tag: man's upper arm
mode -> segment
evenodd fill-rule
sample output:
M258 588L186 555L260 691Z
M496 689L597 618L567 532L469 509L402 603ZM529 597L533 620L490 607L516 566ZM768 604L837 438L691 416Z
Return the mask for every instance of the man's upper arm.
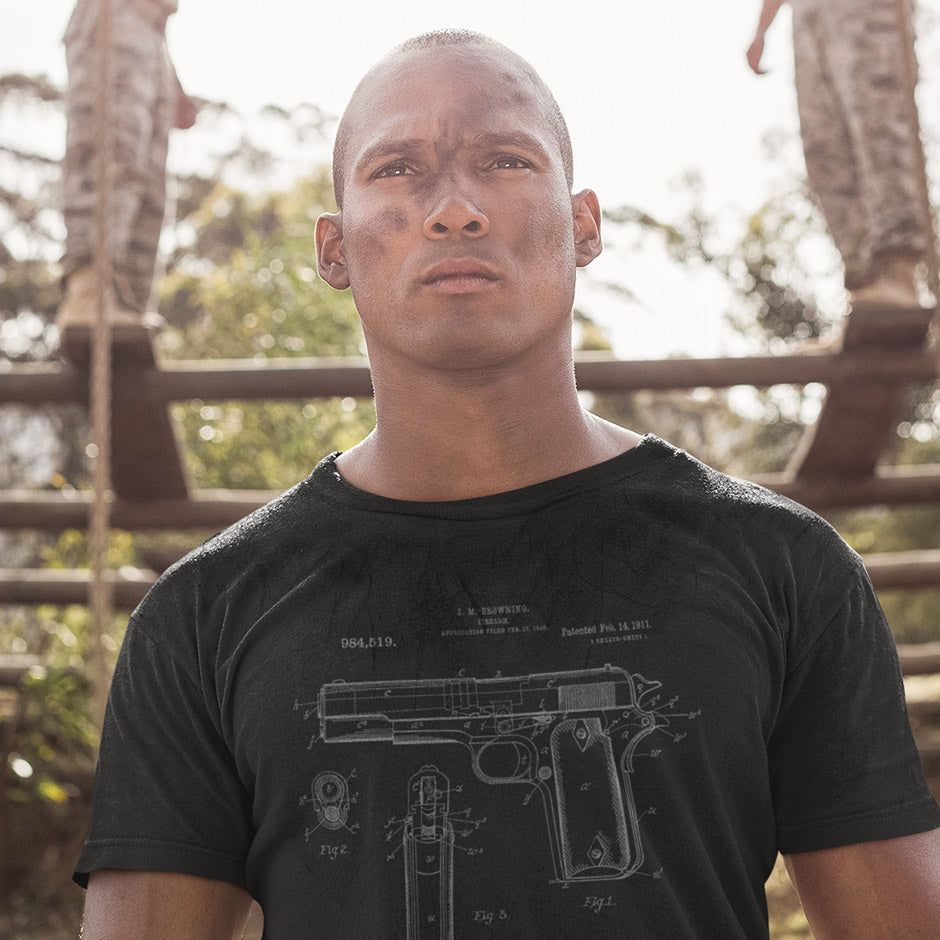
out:
M940 923L940 828L925 833L785 856L786 865L799 894L816 940L825 940L850 937L854 940L884 940L902 936L908 940L930 940L937 937Z
M87 890L82 938L86 940L117 940L130 937L140 940L227 940L240 936L245 924L251 899L246 890L231 883L172 872L102 869L91 873Z

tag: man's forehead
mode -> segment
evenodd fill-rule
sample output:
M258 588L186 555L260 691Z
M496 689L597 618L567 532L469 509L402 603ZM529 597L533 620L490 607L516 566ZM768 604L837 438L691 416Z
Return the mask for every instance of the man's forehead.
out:
M438 45L394 51L378 62L365 76L362 85L366 87L398 82L417 72L439 73L443 78L454 73L469 74L478 73L500 82L532 88L534 84L531 67L519 56L511 50L498 44L467 43Z
M427 119L433 106L440 116L453 104L451 117L459 122L460 111L471 118L468 123L480 125L488 118L508 117L518 130L526 130L544 141L553 154L557 151L569 189L573 181L573 164L570 140L564 118L550 90L527 61L503 45L483 37L463 37L452 43L444 36L428 34L403 45L375 65L359 83L339 123L333 154L333 182L338 206L342 207L347 170L356 156L378 140L380 128L393 115L400 116L410 108Z
M528 112L529 122L543 133L549 132L545 102L525 63L508 50L480 45L459 45L398 52L381 61L369 72L357 91L347 113L352 134L356 141L353 151L360 151L382 138L404 138L412 136L408 130L424 123L432 137L441 133L466 136L480 135L480 122L489 122L494 130L507 120L504 111ZM511 126L499 129L508 132Z

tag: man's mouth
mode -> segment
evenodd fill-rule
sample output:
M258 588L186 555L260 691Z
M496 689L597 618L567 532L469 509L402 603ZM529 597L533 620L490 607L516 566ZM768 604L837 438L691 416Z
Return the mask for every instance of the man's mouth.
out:
M451 258L438 263L427 270L421 280L422 284L442 293L468 293L492 287L498 280L496 273L486 264L474 258Z

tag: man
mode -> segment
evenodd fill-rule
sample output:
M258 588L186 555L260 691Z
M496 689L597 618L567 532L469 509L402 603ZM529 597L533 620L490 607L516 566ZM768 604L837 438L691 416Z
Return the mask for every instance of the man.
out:
M156 320L147 315L166 200L166 158L170 128L189 128L196 120L196 106L184 93L166 51L165 30L168 17L177 10L177 0L111 0L111 41L105 53L97 47L101 0L78 0L67 28L65 42L69 74L67 146L63 166L64 216L67 234L63 265L65 296L56 320L65 345L86 335L96 316L97 296L92 262L95 239L95 206L100 197L97 159L99 144L94 112L103 54L111 56L112 85L109 104L112 110L115 148L110 173L108 242L114 274L115 308L112 312L112 326L127 333L139 333Z
M782 848L820 937L928 937L940 913L940 812L926 791L909 730L893 644L857 558L820 518L757 487L728 479L652 436L642 437L589 415L579 405L572 368L571 319L575 273L601 252L599 202L589 189L571 195L571 145L557 103L531 67L508 49L474 33L446 31L412 39L377 64L359 84L338 129L333 172L339 211L317 221L318 270L337 289L351 287L365 330L375 387L377 429L351 451L325 459L306 481L169 570L133 616L115 676L102 744L94 819L75 877L88 885L85 940L107 937L233 937L252 893L264 908L266 937L571 937L766 937L763 884Z
M791 0L797 99L808 180L818 200L831 235L843 259L851 307L920 309L921 305L916 275L929 243L919 184L920 141L912 121L907 64L913 64L914 53L902 23L902 0ZM753 72L763 74L761 63L766 32L786 0L763 0L756 33L746 55Z

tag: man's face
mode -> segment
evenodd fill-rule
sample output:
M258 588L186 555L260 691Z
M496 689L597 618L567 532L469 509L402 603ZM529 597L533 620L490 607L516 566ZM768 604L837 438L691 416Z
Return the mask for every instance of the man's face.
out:
M320 273L335 287L351 286L372 358L392 355L429 366L456 369L499 365L543 342L556 343L569 336L576 265L588 263L600 250L594 194L570 195L558 144L533 81L501 50L479 45L440 47L398 55L384 63L358 94L350 118L342 212L317 224ZM585 222L584 199L594 208Z

